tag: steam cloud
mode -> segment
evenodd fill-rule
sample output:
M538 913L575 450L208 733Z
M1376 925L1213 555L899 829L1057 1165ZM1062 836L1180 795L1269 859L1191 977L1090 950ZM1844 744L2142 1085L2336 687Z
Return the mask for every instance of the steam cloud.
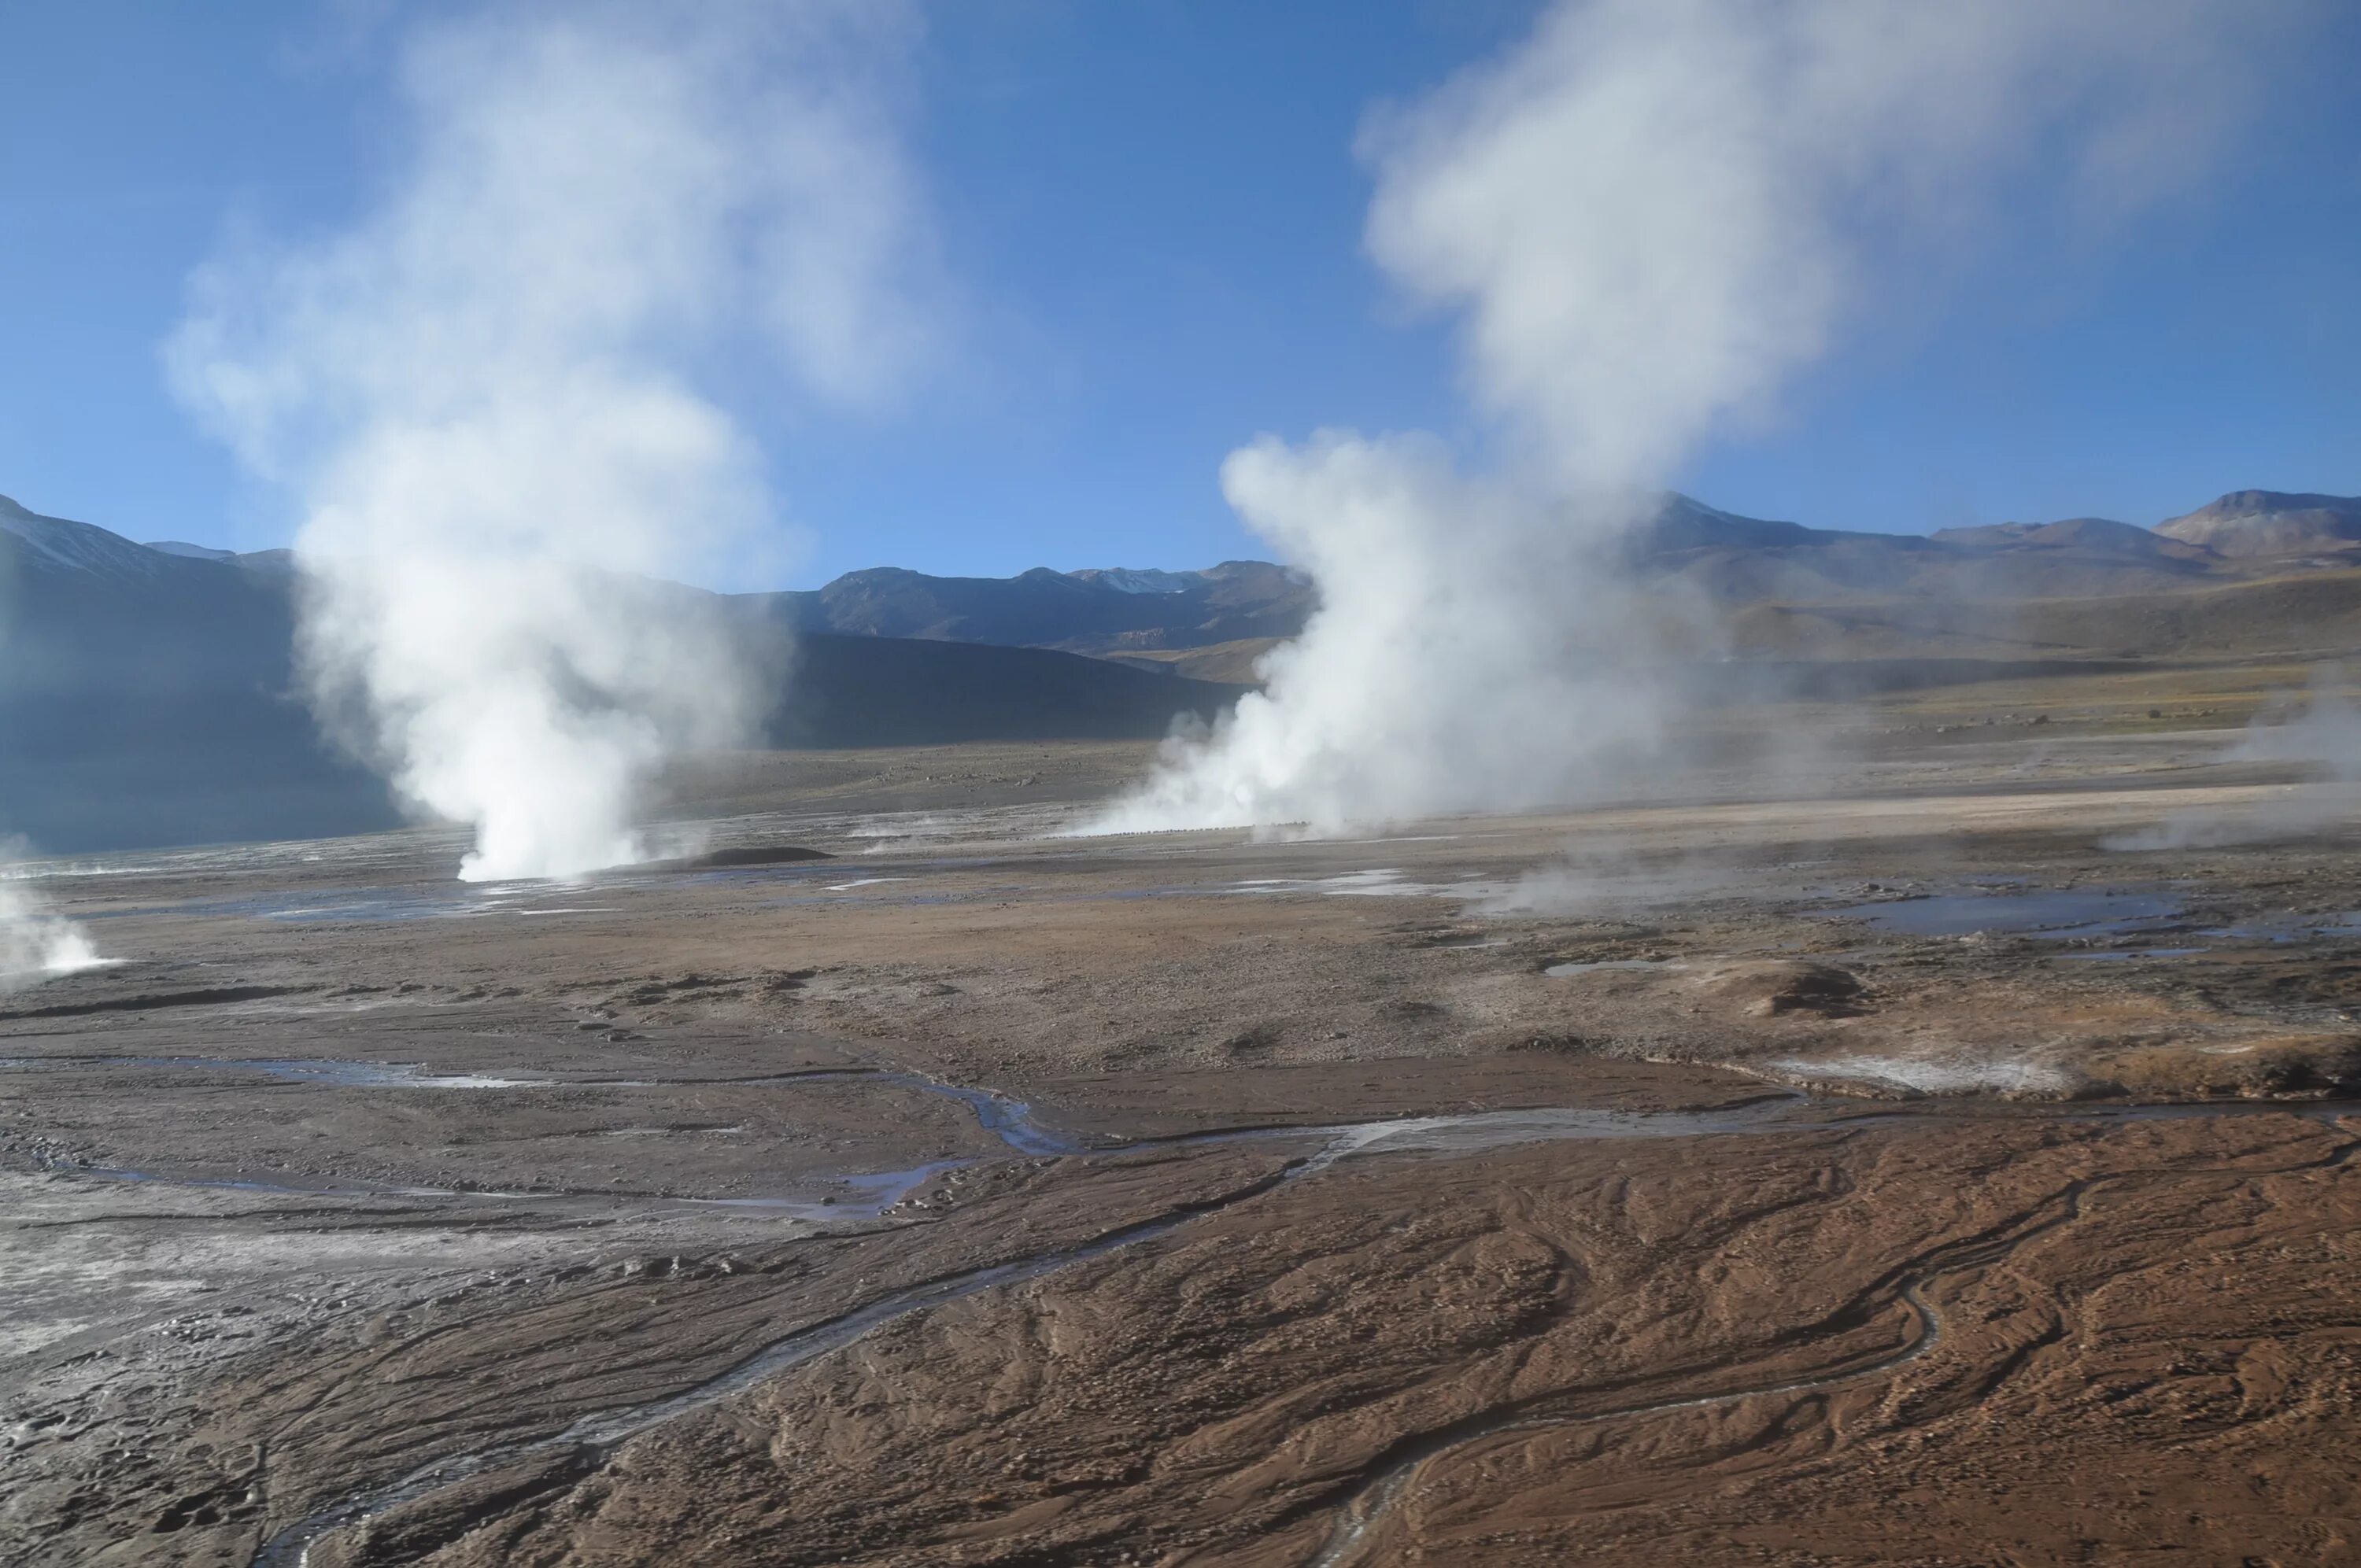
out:
M1898 5L1888 0L1565 0L1513 51L1369 126L1361 148L1377 178L1366 237L1373 258L1417 301L1458 313L1468 388L1499 438L1494 471L1471 476L1435 440L1323 433L1299 448L1266 437L1228 459L1224 494L1251 526L1318 578L1323 601L1301 637L1265 662L1266 686L1210 735L1175 738L1149 784L1092 825L1102 831L1300 823L1316 829L1572 799L1610 783L1658 747L1670 692L1653 674L1651 612L1618 565L1621 541L1698 444L1828 350L1852 304L1883 275L1925 269L1976 235L1998 195L2082 223L2120 214L2199 166L2235 105L2238 68L2268 20L2229 0L1999 0L1973 5Z
M2317 667L2304 694L2285 694L2256 715L2238 742L2227 751L2224 761L2307 764L2315 777L2275 795L2238 806L2202 808L2175 812L2153 826L2102 838L2101 848L2122 852L2224 847L2310 835L2353 819L2356 787L2361 787L2361 708L2354 703L2354 676L2339 665Z
M0 989L10 988L43 978L98 967L109 961L101 958L85 933L75 924L49 911L35 893L18 878L0 878Z
M651 6L506 4L412 34L399 77L412 144L385 196L345 233L312 245L232 256L200 273L166 359L176 390L260 474L300 498L301 654L322 719L423 814L474 825L466 879L568 876L643 857L634 813L665 757L741 737L765 693L704 597L650 580L697 574L760 541L771 514L760 454L747 433L697 386L729 345L764 344L800 396L860 406L887 396L923 352L928 254L916 192L886 114L914 17L891 0L722 0Z

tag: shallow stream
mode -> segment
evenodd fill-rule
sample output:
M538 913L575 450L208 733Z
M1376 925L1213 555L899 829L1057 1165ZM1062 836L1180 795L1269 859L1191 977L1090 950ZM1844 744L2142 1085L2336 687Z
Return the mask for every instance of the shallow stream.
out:
M1316 1151L1213 1201L1182 1206L1163 1216L1117 1228L1092 1241L913 1285L784 1336L712 1378L652 1402L590 1413L555 1433L456 1455L419 1468L379 1488L352 1494L303 1518L269 1539L251 1561L256 1568L299 1566L319 1538L492 1469L571 1451L586 1464L642 1431L705 1408L856 1341L887 1323L998 1287L1017 1284L1170 1234L1191 1222L1361 1157L1420 1152L1452 1155L1545 1140L1691 1137L1789 1130L1850 1129L1931 1119L1932 1112L1883 1111L1833 1118L1803 1095L1784 1095L1728 1109L1698 1112L1626 1113L1574 1108L1466 1113L1323 1127L1213 1134L1170 1142L1230 1142L1244 1138L1319 1138ZM1828 1374L1561 1417L1532 1405L1489 1411L1441 1430L1403 1439L1375 1475L1337 1499L1337 1522L1313 1563L1335 1568L1356 1556L1369 1532L1429 1458L1479 1439L1518 1430L1705 1408L1752 1397L1832 1387L1893 1371L1934 1348L1941 1321L1922 1293L1939 1275L1984 1262L2037 1232L2070 1221L2080 1212L2081 1185L2067 1190L2059 1213L2010 1235L1937 1250L1894 1292L1914 1317L1910 1335L1894 1352ZM2129 1121L2250 1113L2290 1107L2241 1104L2082 1107L2051 1113L2067 1120ZM2361 1108L2340 1102L2301 1107L2301 1113L2331 1120Z

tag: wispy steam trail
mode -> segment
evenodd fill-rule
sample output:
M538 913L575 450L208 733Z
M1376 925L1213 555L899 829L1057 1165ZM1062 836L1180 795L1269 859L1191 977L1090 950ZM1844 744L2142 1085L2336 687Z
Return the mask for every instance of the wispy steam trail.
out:
M2222 847L2312 835L2354 819L2356 789L2361 787L2361 707L2356 707L2354 674L2334 664L2316 667L2303 694L2282 694L2256 715L2238 742L2228 750L2224 761L2308 764L2314 777L2260 801L2232 807L2213 806L2176 812L2153 826L2104 837L2100 847L2114 851L2136 851Z
M648 6L614 3L500 5L409 38L399 79L412 139L391 188L350 229L316 244L223 260L195 280L191 314L167 348L175 388L260 475L291 487L301 500L302 652L322 718L424 814L475 826L468 879L570 875L642 857L633 818L644 786L668 754L735 740L764 694L699 598L648 580L697 574L762 539L770 513L758 449L698 382L728 346L765 343L802 394L857 405L887 395L919 356L926 253L916 196L886 111L913 18L894 0L712 0Z
M106 964L82 927L47 909L38 896L20 878L0 878L0 989L7 989L51 976L77 971Z
M1104 830L1302 822L1317 828L1573 798L1651 751L1667 700L1651 682L1647 611L1615 569L1618 543L1699 443L1826 351L1855 300L1893 269L1972 247L2001 197L2077 222L2114 215L2199 167L2234 104L2240 65L2265 25L2232 0L1994 0L1967 6L1875 0L1565 0L1512 52L1370 126L1362 148L1377 176L1367 238L1374 258L1415 298L1458 313L1470 393L1497 422L1508 456L1498 477L1468 478L1433 442L1326 433L1296 449L1267 438L1229 459L1224 489L1246 521L1319 578L1324 603L1301 638L1266 663L1267 687L1211 736L1173 742L1157 777L1094 825Z

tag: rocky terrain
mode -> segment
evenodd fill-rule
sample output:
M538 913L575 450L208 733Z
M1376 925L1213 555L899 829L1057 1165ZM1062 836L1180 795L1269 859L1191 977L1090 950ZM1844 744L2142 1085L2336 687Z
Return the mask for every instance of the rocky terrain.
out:
M2246 745L2236 693L2160 705L2115 676L2048 721L1956 722L2006 686L1893 696L1826 755L1762 765L1776 716L1637 798L1551 817L1440 821L1360 841L1059 835L1144 759L1137 745L976 746L741 759L675 780L706 855L573 885L460 885L442 832L48 863L31 884L117 963L22 988L0 1003L3 1556L25 1563L1060 1563L2330 1562L2352 1558L2361 1308L2355 1266L2361 934L2350 790L2316 762Z

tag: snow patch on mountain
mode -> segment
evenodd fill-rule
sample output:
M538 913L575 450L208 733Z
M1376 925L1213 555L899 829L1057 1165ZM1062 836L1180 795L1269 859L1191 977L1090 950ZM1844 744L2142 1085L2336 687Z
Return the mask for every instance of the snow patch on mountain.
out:
M99 527L34 513L7 497L0 496L0 530L20 541L24 558L34 566L92 573L106 577L150 579L168 568L168 557Z
M1150 568L1116 568L1080 569L1067 575L1073 578L1127 594L1165 594L1184 592L1205 581L1205 574L1198 572L1177 572Z

